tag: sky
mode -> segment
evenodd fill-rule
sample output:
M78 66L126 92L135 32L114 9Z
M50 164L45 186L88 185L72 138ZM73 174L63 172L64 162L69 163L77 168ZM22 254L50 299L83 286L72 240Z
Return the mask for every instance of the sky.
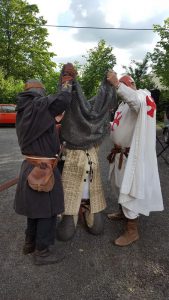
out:
M169 17L169 1L167 0L117 0L26 0L31 4L37 4L41 17L42 15L49 25L91 26L96 27L109 27L132 28L152 28L154 24L163 25L165 19ZM105 40L107 46L113 47L113 53L116 57L116 65L113 69L120 74L124 73L123 65L128 66L132 60L142 60L148 51L152 52L159 38L158 34L151 31L136 31L116 30L76 29L48 27L48 39L52 44L50 50L58 54L53 60L57 63L62 63L78 61L82 64L86 62L82 56L88 56L87 51L96 47L101 39Z

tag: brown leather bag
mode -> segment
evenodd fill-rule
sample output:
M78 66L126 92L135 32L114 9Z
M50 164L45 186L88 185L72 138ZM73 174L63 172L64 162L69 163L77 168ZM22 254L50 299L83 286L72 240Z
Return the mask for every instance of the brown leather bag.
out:
M52 164L48 163L43 163L43 162L35 166L34 167L28 176L27 180L30 187L34 190L40 192L48 192L52 191L53 187L54 187L55 181Z
M28 162L33 165L34 165L34 167L27 177L27 180L29 185L33 190L41 192L49 192L53 189L55 182L54 172L53 172L59 161L64 148L66 144L64 141L61 147L60 151L56 158L47 158L43 157L27 156L25 157Z

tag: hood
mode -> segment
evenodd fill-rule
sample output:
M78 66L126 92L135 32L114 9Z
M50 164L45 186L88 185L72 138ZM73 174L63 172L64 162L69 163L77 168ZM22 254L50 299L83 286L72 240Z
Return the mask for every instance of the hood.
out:
M29 104L29 103L32 104L30 103L34 100L33 99L41 97L40 93L33 91L24 91L26 92L22 92L18 94L16 102L17 102L16 109L17 112L24 110Z

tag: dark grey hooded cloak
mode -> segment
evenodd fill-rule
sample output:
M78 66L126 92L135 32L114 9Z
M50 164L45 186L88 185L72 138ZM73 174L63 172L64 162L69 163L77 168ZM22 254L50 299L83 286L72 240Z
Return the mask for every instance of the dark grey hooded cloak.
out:
M62 140L66 141L67 148L77 150L82 150L89 149L96 145L100 144L108 131L111 113L112 109L117 107L117 99L115 89L109 84L105 78L102 83L98 92L98 94L88 101L85 97L81 88L80 84L75 80L73 88L71 105L65 114L62 122L61 133Z
M55 116L66 110L70 103L71 99L71 93L60 91L60 93L50 96L45 96L44 90L38 89L31 89L18 95L17 107L16 130L20 147L22 154L27 155L38 156L53 157L58 153L60 146L55 124ZM18 183L16 191L14 206L16 212L31 218L48 218L64 211L64 201L63 192L60 174L57 168L54 169L55 183L53 190L49 193L45 192L38 192L33 190L28 186L27 177L33 167L25 159L22 164Z

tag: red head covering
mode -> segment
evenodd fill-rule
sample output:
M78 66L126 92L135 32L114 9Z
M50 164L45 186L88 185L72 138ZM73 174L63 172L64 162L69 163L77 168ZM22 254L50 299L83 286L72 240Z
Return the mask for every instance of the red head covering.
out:
M119 80L121 82L125 84L126 86L131 87L132 87L133 82L134 84L134 80L131 76L127 75L122 76Z

